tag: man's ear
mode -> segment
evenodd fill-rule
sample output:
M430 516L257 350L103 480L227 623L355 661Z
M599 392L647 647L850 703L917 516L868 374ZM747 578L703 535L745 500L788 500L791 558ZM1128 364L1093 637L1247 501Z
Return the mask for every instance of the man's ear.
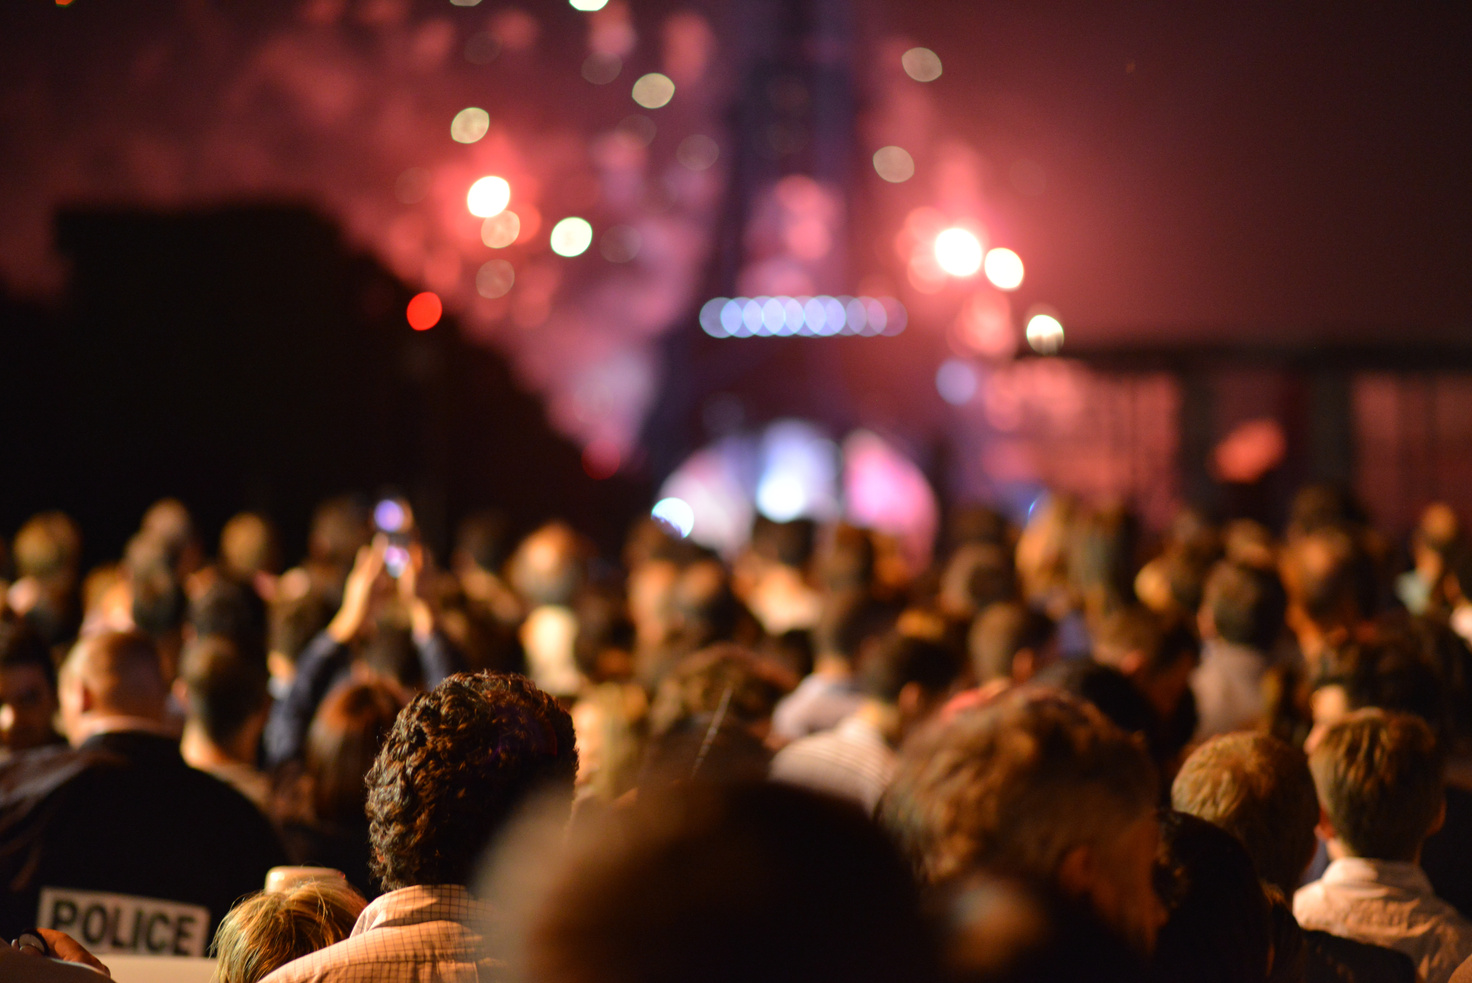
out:
M1444 794L1439 804L1438 810L1426 834L1428 838L1442 829L1445 823L1447 810L1447 806Z
M1080 844L1069 849L1058 867L1056 878L1058 885L1065 895L1071 898L1087 897L1091 892L1097 877L1095 859L1088 845Z
M1335 838L1335 831L1332 822L1321 804L1318 823L1316 824L1315 833L1320 840L1326 843Z

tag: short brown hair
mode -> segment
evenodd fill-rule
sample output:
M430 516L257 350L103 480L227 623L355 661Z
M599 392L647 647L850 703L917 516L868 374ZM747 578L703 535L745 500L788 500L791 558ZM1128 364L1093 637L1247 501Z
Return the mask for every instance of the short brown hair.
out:
M1260 877L1288 894L1296 888L1315 849L1315 827L1320 813L1314 785L1304 753L1282 740L1269 734L1241 732L1217 736L1200 746L1184 761L1171 789L1172 808L1212 823L1239 839L1252 857Z
M1352 855L1373 859L1407 861L1413 858L1435 823L1444 801L1443 761L1432 731L1424 721L1413 715L1368 708L1351 713L1329 728L1308 759L1319 798L1339 840Z
M924 729L903 748L896 777L879 806L880 816L926 879L938 883L981 867L999 874L1050 879L1073 846L1105 843L1154 807L1158 777L1143 748L1088 703L1049 688L1024 688Z
M348 937L366 903L345 881L311 880L279 892L259 892L242 900L221 920L210 949L218 961L211 983L255 983L286 963L336 943Z

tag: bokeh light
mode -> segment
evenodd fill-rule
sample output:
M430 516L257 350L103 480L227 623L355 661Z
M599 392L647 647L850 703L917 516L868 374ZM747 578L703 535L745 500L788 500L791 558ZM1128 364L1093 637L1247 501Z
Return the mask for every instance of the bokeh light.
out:
M499 214L508 206L510 197L510 185L505 179L495 176L486 176L474 182L467 195L467 206L471 214L477 217L486 218Z
M443 314L443 305L438 295L432 292L422 292L411 299L407 306L406 315L409 325L416 331L426 331L438 324Z
M642 237L638 230L630 226L616 225L606 230L600 238L600 251L604 258L611 262L620 263L629 262L636 258L642 245Z
M591 225L586 220L579 217L566 217L555 224L550 235L550 245L554 253L566 257L574 257L580 255L588 249L592 242L593 232Z
M813 296L795 297L714 298L702 306L699 316L701 327L709 335L716 338L794 336L810 337L849 336L893 336L904 332L908 315L904 306L893 298Z
M468 7L477 6L482 0L450 0L451 4L455 6Z
M607 4L608 0L569 0L570 5L576 10L588 12L600 10L604 8Z
M874 168L881 178L892 183L900 183L908 180L914 175L915 167L912 156L903 148L896 146L886 146L875 152L873 159Z
M1029 319L1025 332L1027 342L1032 349L1040 354L1051 355L1060 350L1064 341L1064 329L1061 323L1055 316L1048 314L1036 314Z
M635 83L632 90L632 96L635 102L647 109L656 109L667 105L672 99L675 89L675 84L669 77L660 73L649 73L639 78Z
M584 61L581 72L584 79L591 83L599 85L607 84L616 79L622 68L622 59L616 54L594 52Z
M482 243L491 248L504 248L514 243L521 231L521 220L515 211L505 210L484 220L481 232Z
M944 272L955 277L968 277L973 275L981 268L983 260L983 247L977 236L969 230L952 226L937 235L934 245L935 260Z
M1000 290L1016 290L1024 280L1024 269L1022 261L1016 253L1007 248L995 248L987 251L984 262L984 269L987 279Z
M395 196L402 204L415 204L425 199L430 187L431 177L427 169L420 167L411 167L401 173L395 183Z
M687 538L694 529L695 517L693 508L683 499L676 497L666 497L657 502L651 510L651 516L665 524L678 534L680 538Z
M501 297L510 291L515 281L514 267L505 259L495 259L487 262L480 267L476 275L476 289L481 296L491 300Z
M657 132L657 127L653 120L641 114L631 114L620 121L617 128L619 132L632 140L639 146L648 146L653 140Z
M948 359L939 368L936 375L936 387L939 394L947 403L958 406L966 404L974 397L978 387L978 381L974 368L966 362L958 359Z
M911 78L921 82L930 82L940 77L942 73L941 61L934 51L924 47L916 47L910 49L903 54L901 59L902 67Z
M456 114L451 125L451 136L457 142L464 144L472 144L483 138L489 130L490 121L489 114L483 109L476 107L468 107Z
M695 134L684 139L677 148L676 156L679 163L691 170L702 171L712 166L719 157L719 147L713 139L702 134Z
M622 463L622 455L617 445L607 439L599 438L590 442L584 449L582 455L582 466L587 475L596 480L605 480L617 473Z

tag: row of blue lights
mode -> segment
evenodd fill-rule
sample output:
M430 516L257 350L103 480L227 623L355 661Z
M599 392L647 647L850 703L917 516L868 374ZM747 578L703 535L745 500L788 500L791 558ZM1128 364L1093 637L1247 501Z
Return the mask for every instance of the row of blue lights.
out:
M793 336L813 337L899 335L907 323L907 312L900 302L892 298L815 296L799 297L714 298L702 306L699 319L704 332L715 338Z

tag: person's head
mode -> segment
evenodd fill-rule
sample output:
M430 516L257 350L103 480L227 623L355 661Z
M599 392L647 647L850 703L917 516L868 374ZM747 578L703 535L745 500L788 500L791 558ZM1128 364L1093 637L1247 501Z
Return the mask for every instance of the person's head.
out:
M1272 931L1268 902L1250 857L1240 842L1211 823L1183 813L1171 812L1163 816L1156 885L1169 916L1160 930L1149 976L1164 983L1189 979L1201 983L1245 983L1265 980L1270 964Z
M78 577L81 554L81 533L74 520L60 511L50 511L33 516L18 531L12 544L13 560L18 577L31 577L43 582L75 585Z
M989 605L1010 600L1017 594L1016 578L1011 551L1000 543L978 542L962 545L950 559L942 573L938 602L941 609L952 617L967 620Z
M1206 582L1201 609L1200 622L1203 637L1217 636L1230 643L1266 651L1272 648L1283 628L1286 597L1278 580L1270 572L1223 560L1213 568Z
M857 668L857 678L861 692L870 699L897 708L906 728L924 719L945 700L960 671L960 661L954 651L938 642L893 631L864 655Z
M1331 526L1314 529L1289 539L1281 560L1283 582L1297 617L1310 624L1324 628L1352 624L1373 614L1374 598L1373 569L1367 569L1369 562L1352 534L1345 529Z
M369 506L361 498L346 495L329 499L318 505L313 514L308 541L308 553L312 562L339 571L344 575L351 568L359 549L368 544L372 536L371 513Z
M1315 851L1319 804L1306 757L1297 748L1270 734L1240 732L1214 737L1195 750L1182 765L1171 788L1172 808L1210 822L1236 837L1244 845L1262 879L1291 895Z
M401 690L390 682L381 679L367 682L346 682L332 690L319 707L308 730L305 747L305 768L310 784L312 807L315 819L325 823L355 825L362 822L367 792L365 778L405 702Z
M1327 730L1308 758L1323 813L1323 833L1344 853L1352 856L1391 861L1416 861L1423 841L1443 823L1445 807L1443 761L1429 725L1412 715L1367 708L1352 712Z
M275 529L269 521L257 513L243 512L232 517L222 529L219 545L219 563L228 576L245 581L261 573L277 573L280 566L280 549Z
M497 572L506 560L507 547L508 519L502 514L490 511L479 511L466 516L457 527L452 562L457 571L472 568L487 572Z
M217 747L228 751L253 755L268 710L267 673L264 660L259 654L247 655L230 640L221 636L207 635L187 643L181 655L179 681L184 689L187 723L201 732Z
M838 523L827 531L820 541L815 561L817 579L828 593L868 592L875 580L876 552L873 536L869 530L844 523Z
M930 882L942 882L977 870L1050 882L1070 896L1086 899L1121 935L1148 951L1162 913L1150 879L1158 834L1154 809L1157 783L1155 768L1140 745L1083 701L1047 689L1023 687L977 709L964 711L917 733L902 749L896 777L879 806L880 817Z
M218 960L210 983L255 983L286 963L346 939L367 902L344 881L321 879L302 882L281 891L257 893L240 900L219 923L210 952Z
M372 869L387 891L412 885L467 884L479 854L529 796L541 791L571 805L578 758L571 718L554 700L521 675L485 673L451 675L432 691L417 695L397 718L367 778Z
M683 659L661 682L651 707L651 726L658 735L687 720L706 719L719 712L725 720L744 726L760 739L768 734L772 714L778 701L795 686L796 681L785 669L739 646L721 643Z
M1028 681L1049 659L1049 650L1054 631L1053 622L1045 615L1015 601L991 604L978 614L969 631L967 641L972 670L978 684L985 684L997 679L1009 679L1019 683Z
M512 587L532 605L569 605L584 583L587 545L566 523L554 522L539 528L519 544L509 562L508 573Z
M267 612L265 603L249 584L226 577L214 577L202 592L190 600L187 612L187 624L193 637L218 636L230 639L243 655L264 662L266 654Z
M1182 628L1168 628L1152 613L1140 606L1122 608L1102 620L1096 634L1093 653L1097 662L1117 668L1139 689L1162 719L1170 719L1189 686L1190 674L1200 656L1194 638Z
M528 983L745 983L758 979L781 983L855 983L932 978L932 956L913 881L891 844L858 810L844 803L785 786L757 783L738 786L687 786L641 797L631 808L611 815L607 823L575 833L565 858L556 864L528 917L524 958Z
M0 615L0 747L15 753L55 741L53 720L58 708L56 671L49 651L43 640L23 619Z
M89 736L88 724L93 720L109 716L127 716L160 723L165 717L167 690L157 648L150 637L140 632L107 631L83 637L73 648L62 666L59 676L60 717L65 736L76 745Z
M308 576L297 577L290 574L281 578L278 595L270 607L268 619L268 652L274 660L279 660L283 666L293 666L303 649L331 621L332 611L323 595L312 588Z
M853 590L827 595L822 601L817 623L812 628L814 654L821 659L838 660L853 666L865 645L881 637L895 625L899 612L894 606L876 600L866 591Z

